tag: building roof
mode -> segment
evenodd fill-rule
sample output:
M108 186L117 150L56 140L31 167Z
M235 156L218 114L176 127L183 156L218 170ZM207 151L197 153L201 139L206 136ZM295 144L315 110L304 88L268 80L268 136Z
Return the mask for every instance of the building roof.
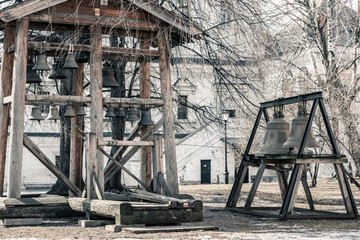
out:
M201 29L197 27L191 22L178 15L173 13L157 4L150 1L140 0L128 0L127 3L143 11L169 25L173 28L176 28L181 34L191 36L195 36L202 33ZM20 2L0 10L0 19L5 23L6 23L22 18L60 4L68 2L70 3L72 1L64 0L27 0L29 1ZM106 18L106 16L101 16L102 19Z

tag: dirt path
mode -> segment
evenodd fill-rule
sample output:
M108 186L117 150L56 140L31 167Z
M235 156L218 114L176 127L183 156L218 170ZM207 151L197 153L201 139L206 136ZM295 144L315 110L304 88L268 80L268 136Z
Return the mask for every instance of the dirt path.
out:
M360 239L360 224L359 220L291 220L285 221L244 215L223 210L232 185L189 185L191 186L180 186L181 193L192 194L195 198L204 202L204 225L211 225L219 227L219 231L205 231L183 232L148 234L136 234L123 232L117 233L112 233L105 230L104 227L90 228L82 228L77 226L77 219L45 219L43 225L35 227L12 227L8 228L0 227L0 239L168 239L255 239ZM311 188L315 204L316 209L319 209L344 212L344 208L342 205L342 198L337 186L337 181L333 179L323 179L319 181L317 188ZM254 201L254 206L281 206L281 197L277 183L261 183ZM296 206L307 207L305 196L300 188ZM245 184L238 206L243 206L245 201L245 197L250 188L250 184ZM360 207L360 191L352 185L356 202Z

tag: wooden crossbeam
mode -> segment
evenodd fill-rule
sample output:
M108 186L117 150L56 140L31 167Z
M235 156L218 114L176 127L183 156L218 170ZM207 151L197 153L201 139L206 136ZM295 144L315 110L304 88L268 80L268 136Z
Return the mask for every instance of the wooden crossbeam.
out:
M103 46L102 49L102 53L109 54L124 54L129 55L144 56L157 57L160 55L158 50L142 49L129 48L109 47ZM28 42L28 48L31 49L39 49L47 51L66 51L66 52L70 49L68 44L66 45L62 43L37 42ZM91 50L91 45L73 44L74 50L75 51L83 51L90 52ZM13 44L6 50L9 52L13 52L15 48Z
M98 24L104 26L110 26L115 29L120 28L131 29L135 30L156 31L161 27L157 24L155 24L148 21L142 20L121 18L102 16L79 14L61 12L57 12L50 15L46 13L41 13L29 15L28 18L31 22L49 22L57 24L70 24L72 25L79 22L83 25L87 25Z
M101 146L138 146L142 147L149 146L154 146L154 142L150 141L128 141L110 140L98 140L98 145Z
M63 174L51 161L40 149L26 134L24 134L23 139L24 146L36 157L41 161L40 162L56 176L59 180L63 182L65 186L77 196L81 196L82 193L80 189L78 188Z
M52 95L25 95L25 104L28 105L40 104L43 105L49 105L53 104L58 105L66 105L70 103L83 103L87 105L91 104L91 97L79 96L74 96ZM112 106L116 105L120 105L124 107L134 106L134 107L147 105L148 106L163 106L163 99L153 99L131 98L123 98L107 97L103 99L103 106L107 106L111 104ZM11 96L4 97L4 104L11 104Z

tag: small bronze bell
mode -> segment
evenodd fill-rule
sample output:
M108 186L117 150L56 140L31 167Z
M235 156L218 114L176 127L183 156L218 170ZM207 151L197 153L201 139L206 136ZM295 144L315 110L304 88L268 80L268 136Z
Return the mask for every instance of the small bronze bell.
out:
M135 108L129 108L128 110L128 114L126 120L127 121L129 121L134 122L139 120L139 117L137 113L137 109Z
M119 86L117 82L115 81L113 69L112 71L110 64L107 62L103 64L102 73L103 83L103 87L106 88L110 88L117 87Z
M55 122L60 119L60 117L58 109L56 106L51 106L49 113L46 119L49 120L55 120Z
M78 108L77 116L86 116L85 109L84 111L84 106L82 105L78 107Z
M71 105L67 105L69 106L66 106L66 111L65 109L64 117L74 117L76 116L74 112L73 107Z
M44 120L44 117L42 115L41 110L39 106L33 106L31 110L31 114L29 118L29 120L35 120L39 122L42 120Z
M75 56L74 53L68 53L67 57L66 58L65 65L64 63L63 69L78 69L79 67L75 60Z
M263 156L267 154L275 154L279 155L288 153L288 148L284 147L283 145L287 139L289 135L290 131L290 124L285 120L282 111L282 107L278 110L274 112L274 117L271 121L267 122L265 135L262 146L255 154L255 156Z
M50 68L47 63L47 58L45 54L41 54L36 57L36 59L37 59L35 64L33 68L31 69L35 70L44 71L49 71L50 69Z
M26 83L28 84L37 83L41 83L42 81L42 80L37 73L36 70L33 70L34 65L35 65L32 60L28 60L27 67Z
M53 64L52 65L52 69L49 75L49 78L52 79L65 79L67 77L65 73L64 73L60 67L60 64L59 63L55 63Z
M116 114L116 117L126 117L127 116L124 108L123 107L119 107Z
M141 119L139 123L137 124L140 126L153 126L154 124L154 123L151 119L151 113L149 109L148 108L144 108L143 110L142 108L141 115Z
M105 117L107 117L111 118L115 117L114 110L113 112L113 107L112 106L108 106L107 109L107 111Z

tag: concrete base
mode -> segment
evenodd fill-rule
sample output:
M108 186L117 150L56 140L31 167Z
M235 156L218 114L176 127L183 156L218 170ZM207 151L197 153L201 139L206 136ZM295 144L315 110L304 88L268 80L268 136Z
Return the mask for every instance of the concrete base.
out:
M41 225L42 223L42 218L16 218L12 219L1 219L0 221L0 225L7 227L12 226L24 226Z
M103 226L107 225L114 224L114 220L78 220L78 225L80 225L80 226L85 228L92 227L96 227Z
M123 225L106 225L105 228L105 230L113 232L121 232L123 227Z

